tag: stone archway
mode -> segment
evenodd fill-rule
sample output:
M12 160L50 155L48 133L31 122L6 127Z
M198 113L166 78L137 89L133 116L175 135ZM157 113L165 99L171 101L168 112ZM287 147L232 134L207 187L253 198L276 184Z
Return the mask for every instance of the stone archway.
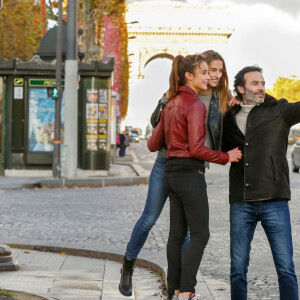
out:
M152 60L158 57L163 57L172 58L179 54L186 55L191 53L200 52L201 45L206 50L214 44L226 44L234 29L227 25L228 16L224 24L218 23L219 17L228 14L228 6L220 7L204 5L198 5L190 4L178 1L166 0L159 1L141 1L129 2L127 16L128 24L128 46L130 69L129 73L131 82L137 79L143 79L145 66ZM168 19L170 14L175 21L171 24ZM201 21L195 22L196 17ZM184 17L188 17L186 21L184 23Z
M157 58L168 58L172 60L175 56L180 54L183 55L187 55L187 50L183 48L172 48L170 49L168 48L150 47L146 47L144 48L140 48L140 55L138 67L138 78L143 78L144 76L144 70L147 64L149 63L153 60Z

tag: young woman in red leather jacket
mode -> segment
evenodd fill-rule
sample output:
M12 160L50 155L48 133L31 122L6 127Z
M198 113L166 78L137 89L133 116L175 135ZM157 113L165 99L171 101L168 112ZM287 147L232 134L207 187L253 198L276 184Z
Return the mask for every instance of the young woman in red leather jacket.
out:
M179 56L174 58L170 79L169 95L171 100L165 105L160 121L148 142L148 147L151 152L158 151L165 142L168 150L168 162L166 172L166 186L170 201L170 230L167 248L168 268L168 290L175 292L169 294L169 299L177 299L196 300L200 296L195 294L196 276L202 257L205 248L209 238L209 227L208 222L209 218L208 203L204 173L205 169L204 163L205 161L223 164L230 162L237 162L241 157L241 152L236 148L226 153L213 150L204 146L206 109L204 103L196 96L200 90L206 90L209 78L207 63L201 55L189 55L185 57ZM190 240L182 261L182 246L189 226L190 232Z

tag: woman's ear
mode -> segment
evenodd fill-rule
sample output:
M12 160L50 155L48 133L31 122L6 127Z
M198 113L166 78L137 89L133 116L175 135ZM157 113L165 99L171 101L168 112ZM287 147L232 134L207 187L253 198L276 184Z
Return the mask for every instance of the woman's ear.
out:
M185 72L185 77L187 81L193 80L192 79L193 74L189 72Z

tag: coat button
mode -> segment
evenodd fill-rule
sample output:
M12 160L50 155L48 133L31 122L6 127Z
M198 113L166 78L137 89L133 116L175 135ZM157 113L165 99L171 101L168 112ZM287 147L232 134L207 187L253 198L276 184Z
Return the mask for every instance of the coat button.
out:
M247 142L246 141L245 146L248 146L250 144Z
M245 187L249 187L251 185L249 183L245 183Z
M245 163L245 166L248 167L249 165L249 163Z

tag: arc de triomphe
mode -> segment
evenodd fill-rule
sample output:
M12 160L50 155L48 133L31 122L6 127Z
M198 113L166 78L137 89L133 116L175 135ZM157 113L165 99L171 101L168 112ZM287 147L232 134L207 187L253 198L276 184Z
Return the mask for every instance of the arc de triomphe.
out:
M130 68L130 83L138 79L142 79L144 74L144 68L150 61L158 57L166 57L171 59L175 56L179 54L185 55L213 48L213 45L222 44L226 44L234 29L229 25L230 21L229 11L227 6L218 7L214 6L189 4L184 2L167 0L160 0L158 1L136 1L128 3L128 11L126 17L128 29L128 49Z

